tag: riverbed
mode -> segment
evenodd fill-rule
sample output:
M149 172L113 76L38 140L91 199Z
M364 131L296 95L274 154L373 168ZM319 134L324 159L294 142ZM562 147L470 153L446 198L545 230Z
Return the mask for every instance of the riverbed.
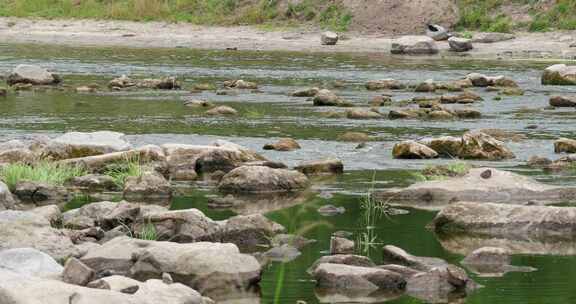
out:
M64 90L22 91L0 100L0 140L47 136L51 137L69 131L111 130L125 133L134 145L173 143L204 144L223 139L248 147L271 159L293 166L305 160L335 157L344 161L345 174L335 177L315 179L311 190L296 197L281 198L266 206L245 205L229 210L217 210L209 207L208 200L217 194L210 183L186 184L172 202L173 209L198 208L214 219L225 219L233 215L265 211L269 218L282 224L292 233L301 233L317 242L306 247L295 261L284 263L272 263L265 268L260 292L235 295L248 303L296 303L299 299L311 304L328 300L328 296L316 289L306 269L328 250L330 234L341 229L358 235L366 229L361 222L360 201L373 189L407 186L419 180L414 172L431 164L448 163L452 160L396 160L391 157L392 146L402 140L445 135L460 135L470 129L502 129L522 135L522 140L505 143L516 155L516 159L494 162L469 162L473 165L495 167L532 176L541 181L553 184L569 184L575 181L575 173L554 175L525 166L526 160L533 155L555 158L553 141L560 137L576 138L574 108L547 109L549 96L556 94L576 94L576 87L541 86L540 81L541 72L549 62L517 62L428 58L410 59L385 55L337 53L307 54L298 52L214 51L185 49L97 48L77 48L43 45L0 44L0 73L5 74L18 64L27 63L38 64L60 74L64 80ZM440 81L459 79L472 71L492 75L504 75L516 80L525 91L524 96L503 96L481 89L476 90L485 100L471 106L482 112L483 118L444 121L402 120L353 120L345 118L325 118L322 113L333 109L316 107L306 98L291 97L289 92L314 86L329 88L354 105L368 108L370 98L382 93L367 91L363 85L369 80L392 78L408 83L417 83L429 79ZM576 244L563 244L554 250L514 256L513 264L534 267L538 271L527 273L510 273L501 278L475 278L483 287L461 301L468 303L570 303L576 301L573 291ZM398 246L415 255L441 257L456 265L463 257L461 248L427 230L426 226L434 216L433 211L409 210L410 214L380 217L376 225L374 245L362 248L360 253L368 255L376 262L381 261L381 246L388 244ZM106 88L107 81L124 74L135 78L178 76L185 89L173 91L140 90L136 91L111 91ZM193 84L210 83L219 86L227 79L242 79L259 83L259 92L241 91L236 95L220 95L214 90L193 93L189 91ZM238 117L208 117L202 110L185 107L184 100L201 99L238 109ZM299 142L303 149L290 152L264 151L261 146L282 137L291 137ZM350 131L364 132L378 138L360 149L356 143L339 141L338 136ZM406 91L392 91L394 104L379 108L382 113L399 107L399 101L431 94ZM331 217L322 217L316 210L326 204L344 207L347 212ZM93 83L102 87L95 93L76 93L72 88ZM421 303L419 299L404 296L387 301L391 303Z

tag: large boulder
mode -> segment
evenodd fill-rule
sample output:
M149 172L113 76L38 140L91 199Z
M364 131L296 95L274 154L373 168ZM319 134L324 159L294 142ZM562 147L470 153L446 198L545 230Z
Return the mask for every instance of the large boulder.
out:
M33 65L20 64L8 75L7 80L8 85L22 84L43 85L49 85L61 83L61 79L56 75L39 66Z
M159 279L166 273L170 274L175 281L196 289L203 293L207 292L211 293L250 287L260 281L260 265L254 257L239 252L238 247L232 244L199 242L187 244L183 244L171 242L147 241L123 237L119 237L89 251L81 260L85 264L93 269L98 273L104 271L111 271L115 273L127 275L138 280Z
M375 198L384 201L390 200L392 203L413 205L420 208L434 209L447 204L460 201L491 202L509 204L525 203L529 201L535 203L544 204L564 202L576 198L576 187L552 186L540 183L528 177L505 171L489 168L473 168L466 175L442 180L428 181L415 184L403 189L392 189L375 192Z
M57 278L63 273L63 267L49 255L33 248L17 248L13 249L9 249L0 251L0 269L6 269L22 275L51 278Z
M96 155L129 150L131 148L131 144L125 139L125 135L121 133L108 131L99 131L90 133L78 132L69 132L51 140L43 153L56 159L64 159L77 158Z
M349 254L337 254L335 255L329 255L323 256L316 260L313 265L309 268L307 272L311 274L315 271L318 266L325 263L334 264L340 264L353 266L364 267L369 268L377 266L370 258L364 256Z
M153 279L143 282L121 276L115 275L113 276L105 277L96 281L91 282L90 286L104 286L109 287L109 291L125 293L129 290L136 290L133 296L140 298L147 299L150 304L155 303L170 303L193 304L205 304L201 295L196 291L182 284L176 283L165 282L161 280Z
M543 73L541 81L543 85L576 85L576 66L568 66L564 64L556 64L546 68Z
M497 160L510 159L515 157L514 153L509 149L503 143L488 135L479 131L472 131L465 133L462 137L462 145L460 150L458 156L463 159Z
M391 49L391 53L394 54L422 55L428 55L437 54L439 51L434 40L431 38L424 36L403 36L392 43Z
M479 203L461 202L446 207L436 216L431 225L435 231L444 233L463 232L476 235L495 237L501 237L509 239L525 239L550 241L555 240L574 240L574 229L576 229L576 208L570 207L528 206L511 205L492 203Z
M15 204L14 198L13 197L11 193L6 184L4 184L1 180L0 183L0 211L8 209L13 209Z
M367 290L378 291L376 290L395 291L404 290L406 284L406 280L401 275L391 271L377 268L372 268L340 264L322 263L316 267L312 274L316 281L317 286L321 288L348 290Z
M206 146L198 145L170 144L162 145L171 175L181 175L182 172L195 172L199 174L220 171L227 172L242 165L247 162L260 161L264 161L267 159L256 153L241 146L227 142L216 142L215 144Z
M115 289L119 284L106 284L110 289L89 288L65 283L60 281L27 276L0 268L0 301L7 304L51 304L74 303L92 304L107 303L136 304L153 304L162 303L185 304L203 304L202 296L194 290L181 284L165 284L159 280L151 280L144 282L131 281L131 285L136 285L135 291L131 294Z
M200 210L194 209L186 209L188 210L161 211L148 214L138 219L133 228L136 235L141 235L144 231L152 226L159 241L169 241L183 243L203 241L219 241L220 224L212 220L203 214Z
M68 257L76 255L77 251L72 242L66 233L57 229L51 227L49 218L38 214L33 211L18 211L8 210L0 212L0 243L0 249L25 248L33 248L46 253L57 260L62 260Z
M244 166L235 169L226 174L221 180L218 186L219 190L227 192L272 192L295 191L301 190L309 186L309 180L305 175L297 171L293 171L284 169L277 169L261 166Z
M392 153L394 158L403 159L429 159L438 157L438 153L425 145L419 143L415 141L410 140L404 141L394 145Z

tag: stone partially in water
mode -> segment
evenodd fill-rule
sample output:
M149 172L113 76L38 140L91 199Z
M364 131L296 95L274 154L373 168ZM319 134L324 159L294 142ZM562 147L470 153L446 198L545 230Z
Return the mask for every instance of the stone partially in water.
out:
M575 97L567 96L551 96L549 102L550 106L555 107L576 107L576 99Z
M554 152L557 153L576 153L576 140L565 138L560 138L554 142Z
M576 187L552 186L540 183L528 177L513 173L490 168L492 175L489 179L485 179L480 176L488 168L472 168L465 176L418 183L403 189L395 189L378 191L374 193L375 199L384 201L388 200L396 204L405 204L430 209L435 209L444 205L460 201L490 202L508 204L524 203L528 201L535 201L541 204L548 204L568 201L576 198Z
M396 90L405 88L405 85L400 82L400 81L393 79L382 79L380 80L376 80L368 81L365 85L365 87L369 90L384 90L382 89L391 90Z
M313 100L314 107L315 106L336 106L341 105L342 101L336 94L331 91L325 89L321 89L315 96Z
M291 138L283 138L276 141L278 142L266 144L263 147L264 150L288 151L291 151L301 149L301 148L297 141Z
M61 80L58 75L54 74L39 66L22 64L17 66L8 76L6 81L8 85L12 86L18 84L45 85L59 84Z
M557 240L574 240L573 232L576 227L576 207L523 206L489 203L469 203L463 202L447 206L439 213L431 224L435 231L444 233L459 232L491 237L502 237L512 239L526 239L552 241ZM570 197L563 197L567 201Z
M332 236L330 240L330 251L329 251L331 255L352 254L354 253L355 247L355 242L351 240L344 238Z
M0 211L7 209L13 209L15 204L14 198L13 197L10 191L6 185L1 180L0 182Z
M564 64L556 64L546 68L543 73L541 81L543 85L576 85L576 66L568 66Z
M438 153L430 148L424 145L414 141L408 140L409 141L404 141L395 145L392 152L394 158L405 159L427 159L434 158L438 157Z
M501 142L486 134L479 131L471 131L466 133L462 137L462 145L458 155L461 159L471 159L494 160L499 160L515 158L515 154Z
M150 201L169 200L172 195L172 191L170 183L160 174L153 172L145 172L139 176L129 176L126 180L123 192L123 198L129 201L136 201L143 202Z
M219 106L205 112L206 115L215 116L233 116L238 115L238 111L231 107L227 106Z
M309 186L309 180L305 175L297 171L293 171L284 169L273 169L268 167L258 166L242 166L231 171L223 177L218 186L219 190L227 192L272 192L295 191L302 190Z
M318 210L319 213L324 216L333 216L345 213L346 211L347 210L343 207L337 207L333 205L325 205L321 207Z
M371 268L338 264L322 263L313 271L313 275L316 280L318 287L325 288L335 288L343 290L388 290L392 291L397 290L405 290L406 282L402 276L396 273L387 270L375 268Z

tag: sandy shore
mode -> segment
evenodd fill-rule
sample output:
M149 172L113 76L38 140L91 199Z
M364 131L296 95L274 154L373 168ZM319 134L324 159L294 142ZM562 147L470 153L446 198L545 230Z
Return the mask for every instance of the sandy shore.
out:
M252 27L243 26L235 27L208 27L185 24L175 24L159 22L144 23L120 21L72 20L37 20L13 18L0 18L0 43L31 43L78 46L109 47L173 48L218 49L234 48L240 50L281 51L327 52L374 53L389 53L394 37L387 35L352 33L346 33L345 38L335 46L320 46L320 32L295 30L285 31L265 31ZM572 60L576 59L576 47L569 47L576 43L576 31L571 32L537 33L518 33L516 39L502 42L487 44L476 43L473 50L463 55L450 52L447 42L439 42L440 56L449 56L480 59L531 59Z

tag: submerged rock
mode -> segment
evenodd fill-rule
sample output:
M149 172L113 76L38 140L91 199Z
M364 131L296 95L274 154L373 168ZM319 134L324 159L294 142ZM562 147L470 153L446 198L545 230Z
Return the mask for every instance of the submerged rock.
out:
M355 142L359 143L366 142L374 140L373 139L369 134L360 132L347 132L338 136L338 140L348 142Z
M12 86L18 84L45 85L59 84L61 80L58 75L54 74L39 66L22 64L16 67L8 76L6 81L8 85Z
M444 205L460 201L490 202L508 204L516 204L531 201L541 204L546 204L562 202L576 198L576 188L572 187L552 186L537 182L528 177L505 171L489 168L472 168L465 176L433 181L428 181L414 184L404 189L395 189L379 191L374 193L375 199L384 201L389 200L393 203L414 205L416 207L434 209ZM486 171L490 171L490 177L486 178Z
M309 186L308 178L300 172L283 169L274 169L262 166L242 166L231 171L223 177L218 186L219 190L227 192L273 192L294 191L301 190Z
M252 82L245 81L241 79L237 80L224 81L224 86L228 88L243 89L258 89L258 85L256 83Z
M429 55L436 54L439 52L436 44L433 39L425 36L404 36L400 38L393 41L391 48L391 53L394 54L422 55Z
M556 64L546 68L543 73L541 81L543 85L576 85L576 66L568 66L564 64Z

